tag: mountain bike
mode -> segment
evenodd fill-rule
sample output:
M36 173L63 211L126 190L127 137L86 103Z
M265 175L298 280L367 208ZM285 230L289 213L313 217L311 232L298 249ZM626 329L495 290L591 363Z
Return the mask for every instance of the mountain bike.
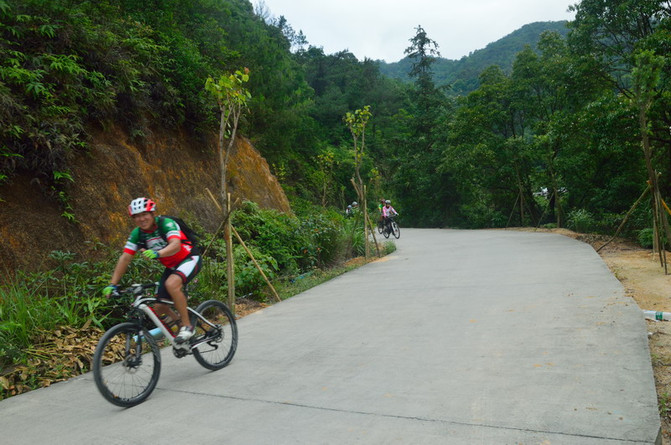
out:
M396 239L400 239L400 228L396 222L394 217L388 217L383 230L383 234L385 238L389 238L391 233Z
M126 321L112 327L103 334L96 348L93 359L93 372L96 386L106 400L113 404L123 407L135 406L148 398L155 388L159 378L161 366L161 350L158 343L163 336L172 345L174 354L178 359L192 354L197 362L206 368L212 370L222 369L230 363L236 351L238 337L236 321L228 307L220 301L210 300L201 303L196 309L188 308L191 324L194 328L194 335L187 343L179 344L174 341L176 334L156 313L153 306L160 303L174 307L173 301L157 298L156 293L159 283L135 284L123 290L114 292L112 296L117 298L129 296L133 298Z

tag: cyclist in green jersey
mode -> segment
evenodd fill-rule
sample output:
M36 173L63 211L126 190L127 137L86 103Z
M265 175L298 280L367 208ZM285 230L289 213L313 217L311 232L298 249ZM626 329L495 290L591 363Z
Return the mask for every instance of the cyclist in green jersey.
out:
M135 254L139 251L146 258L159 260L166 268L159 282L158 297L166 299L172 299L181 319L182 326L174 341L179 344L189 341L193 334L193 328L190 324L187 307L187 299L183 289L185 284L192 280L200 270L202 263L201 258L175 221L166 217L160 217L155 216L156 204L150 199L142 197L132 201L128 208L128 212L137 226L131 233L115 268L109 285L103 289L103 294L108 296L117 289L118 284L125 273ZM167 305L156 306L157 311L173 316L175 315Z
M385 205L385 200L384 198L380 198L380 202L378 205L379 216L377 225L381 230L384 226L384 221L383 208Z

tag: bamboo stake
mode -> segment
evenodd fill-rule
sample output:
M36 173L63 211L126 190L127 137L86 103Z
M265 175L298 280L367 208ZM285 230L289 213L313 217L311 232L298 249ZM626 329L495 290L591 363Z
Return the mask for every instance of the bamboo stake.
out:
M255 259L251 251L249 250L244 242L235 228L231 225L232 232L245 250L270 288L277 301L280 302L282 301L275 289L260 266Z
M231 210L230 208L228 214L226 214L224 219L219 226L215 232L210 242L203 252L202 254L203 258L210 248L216 238L218 234L224 226L228 221L232 213L233 208L236 207L239 201L239 198L236 198L236 200L233 204ZM214 196L208 188L205 189L217 207L222 213L223 210L218 202Z
M277 301L280 302L282 301L278 294L276 290L267 277L260 266L255 259L251 251L249 250L244 242L235 228L231 224L232 231L253 262L270 288ZM221 210L221 206L213 195L210 191L206 189L210 195L216 206ZM237 198L234 207L238 200Z
M231 233L232 225L229 217L225 226L224 232L224 236L227 248L227 262L228 294L229 308L233 308L232 310L234 314L235 302L235 283L234 260L232 241ZM231 209L231 194L228 192L226 197L227 203L227 209Z
M367 199L365 194L364 196L364 200L365 218L364 223L367 229L372 236L375 245L377 257L381 257L379 246L375 235L375 231L371 220L369 215L367 211ZM365 231L366 239L368 239L368 233L369 232ZM367 190L367 188L364 184L364 190Z
M367 186L363 185L362 203L364 216L364 227L365 257L367 261L370 256L370 244L368 234L369 229L368 222L367 206L366 193L366 187Z
M622 222L619 226L612 238L610 239L600 247L596 251L597 253L614 240L618 235L624 226L628 219L631 214L640 202L650 190L650 186L648 185L643 192L630 209L625 216L624 220Z
M519 192L517 196L517 197L512 209L506 227L507 229L510 225L511 220L520 197Z

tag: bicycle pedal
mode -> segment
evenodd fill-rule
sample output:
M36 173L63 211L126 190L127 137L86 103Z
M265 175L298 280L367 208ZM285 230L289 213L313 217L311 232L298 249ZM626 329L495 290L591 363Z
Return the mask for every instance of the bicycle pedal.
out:
M190 354L190 346L186 343L182 344L174 344L172 350L174 355L178 358L182 358L187 355Z

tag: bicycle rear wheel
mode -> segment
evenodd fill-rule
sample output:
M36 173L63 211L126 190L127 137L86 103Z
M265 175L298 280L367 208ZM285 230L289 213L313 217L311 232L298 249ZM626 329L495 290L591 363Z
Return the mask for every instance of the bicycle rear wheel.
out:
M225 304L216 300L208 300L197 307L196 311L216 327L211 327L199 319L195 319L195 333L191 341L193 354L198 363L207 369L218 370L228 365L236 352L238 339L237 326L234 316Z
M160 349L155 341L148 331L134 323L127 322L114 326L105 333L97 345L93 359L93 371L95 383L103 397L111 403L123 407L131 407L143 402L154 390L159 378L161 361Z
M395 238L398 239L399 239L400 235L400 229L396 222L394 221L392 221L391 226L392 232Z

